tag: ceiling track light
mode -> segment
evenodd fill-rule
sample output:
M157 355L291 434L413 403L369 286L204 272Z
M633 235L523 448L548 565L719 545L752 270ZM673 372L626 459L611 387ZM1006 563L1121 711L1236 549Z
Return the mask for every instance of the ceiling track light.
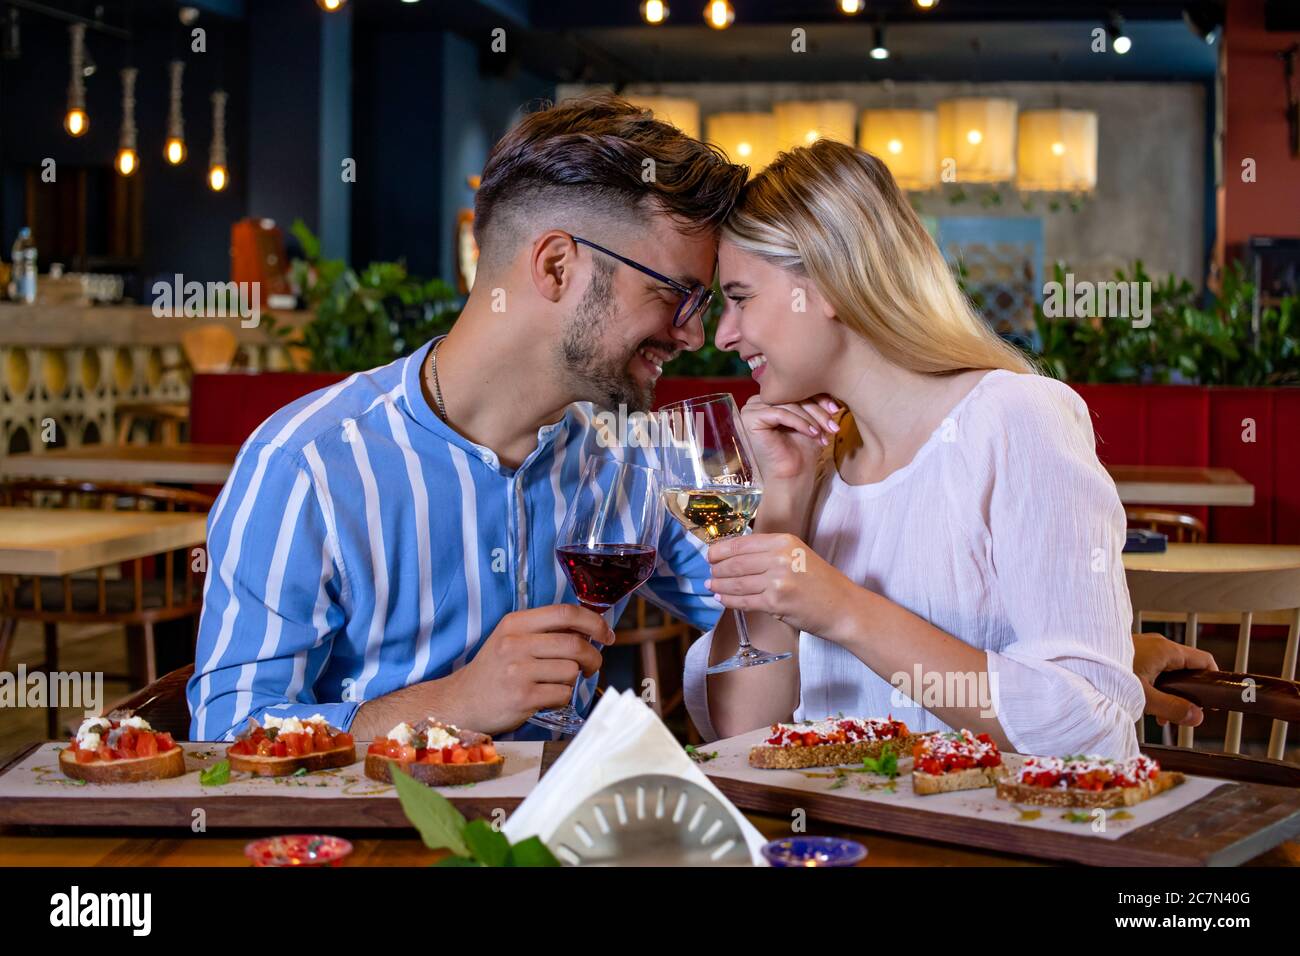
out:
M1214 2L1191 3L1184 7L1183 18L1191 30L1209 46L1217 41L1223 25L1224 11L1222 6Z
M870 58L877 60L884 60L889 58L890 52L885 42L884 29L883 24L879 24L874 27L873 34L873 42L870 51Z
M1132 41L1123 30L1124 19L1118 12L1112 11L1109 16L1106 26L1106 30L1111 42L1111 48L1116 54L1123 55L1128 53L1132 46Z

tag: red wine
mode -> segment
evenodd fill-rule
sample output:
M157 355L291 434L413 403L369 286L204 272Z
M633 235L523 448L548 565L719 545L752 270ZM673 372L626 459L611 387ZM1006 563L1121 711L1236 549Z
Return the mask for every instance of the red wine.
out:
M556 549L557 558L569 579L575 594L582 605L598 612L606 610L637 588L651 576L656 562L656 548L649 546L626 544L609 544L592 546L563 546Z

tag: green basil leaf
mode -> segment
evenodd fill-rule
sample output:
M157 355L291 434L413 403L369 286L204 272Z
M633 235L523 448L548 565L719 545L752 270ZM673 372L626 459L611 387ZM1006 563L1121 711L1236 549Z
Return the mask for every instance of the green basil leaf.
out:
M425 845L432 849L447 849L460 856L468 856L469 852L463 837L466 821L462 814L444 796L416 781L400 769L396 762L390 762L391 776L404 812L408 819L420 834Z
M485 820L476 819L469 822L464 829L463 837L472 857L484 865L492 867L504 866L510 851L510 844L505 836L491 827Z

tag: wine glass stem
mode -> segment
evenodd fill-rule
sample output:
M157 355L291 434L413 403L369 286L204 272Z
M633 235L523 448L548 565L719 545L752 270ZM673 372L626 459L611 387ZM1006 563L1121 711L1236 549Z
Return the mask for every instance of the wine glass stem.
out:
M739 648L744 649L752 646L750 641L745 614L742 610L738 609L733 609L739 638Z
M584 677L581 670L575 682L570 704L571 708L576 712L581 713L578 705L579 689L582 684ZM613 609L612 607L600 613L602 619L612 630L613 626L610 620ZM599 649L603 646L594 642L590 642Z

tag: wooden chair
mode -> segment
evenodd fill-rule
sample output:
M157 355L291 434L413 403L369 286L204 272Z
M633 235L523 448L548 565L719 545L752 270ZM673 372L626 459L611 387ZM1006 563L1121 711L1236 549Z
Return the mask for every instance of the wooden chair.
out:
M117 444L122 447L131 444L131 437L138 420L157 422L159 443L166 446L175 446L181 443L181 430L189 421L189 408L187 404L172 403L145 402L119 404L114 407L118 421Z
M38 669L52 672L58 669L58 624L63 623L111 623L125 626L135 672L127 678L142 686L157 679L154 624L199 615L202 603L202 584L186 549L101 567L86 574L55 576L0 574L0 645L11 636L18 620L41 621L44 629L45 659ZM181 511L208 511L214 498L192 491L156 486L33 478L0 484L0 504L52 507ZM49 709L48 725L51 737L58 737L57 708ZM177 581L177 571L182 568L183 581ZM104 675L114 680L126 675Z
M1152 508L1131 507L1125 509L1127 524L1130 528L1151 530L1164 534L1172 541L1182 543L1203 543L1206 538L1206 530L1204 524L1195 516L1184 513Z
M1289 631L1282 657L1281 682L1287 684L1294 683L1300 634L1300 566L1255 569L1227 570L1129 570L1126 575L1135 617L1134 633L1141 632L1143 613L1177 614L1186 620L1186 645L1196 647L1200 614L1232 614L1238 616L1239 628L1233 671L1242 676L1236 699L1220 691L1213 697L1228 713L1223 751L1239 755L1243 714L1251 713L1273 718L1267 753L1270 759L1283 760L1289 720L1294 719L1289 709L1278 710L1279 696L1289 694L1283 686L1255 684L1254 700L1245 692L1253 614L1268 611L1284 611L1289 617ZM1177 737L1178 747L1192 747L1193 728L1180 726Z
M192 663L167 674L115 704L110 710L127 710L148 721L155 730L169 733L177 740L189 740L190 715L185 692L187 682L195 670Z
M634 646L639 648L642 677L653 681L654 692L653 709L661 718L685 705L681 687L665 699L662 692L661 673L658 662L658 652L661 645L674 642L683 661L691 639L691 629L688 624L661 610L637 594L620 620L615 632L615 644L619 646ZM688 720L688 735L693 743L699 743L698 734Z
M182 349L192 371L196 373L222 373L230 370L238 351L239 343L233 331L222 323L204 323L185 330L181 336Z

